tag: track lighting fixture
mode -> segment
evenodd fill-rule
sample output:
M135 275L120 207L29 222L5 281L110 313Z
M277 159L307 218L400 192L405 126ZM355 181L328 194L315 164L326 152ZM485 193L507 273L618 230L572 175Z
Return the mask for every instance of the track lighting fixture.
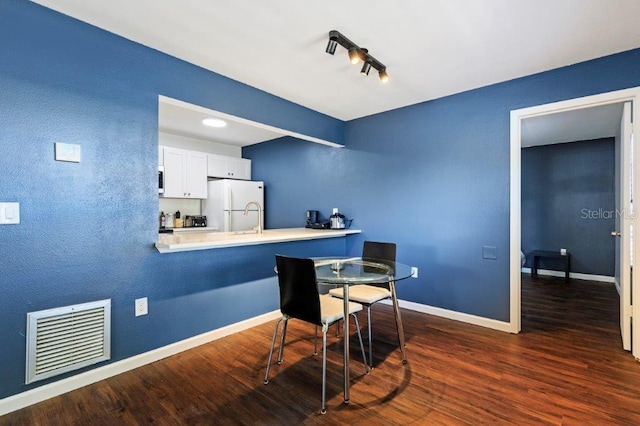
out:
M369 54L367 49L358 46L336 30L329 31L329 40L325 51L329 54L334 55L336 49L338 44L344 47L348 52L350 62L355 65L362 61L363 65L361 69L361 74L368 75L371 67L375 68L378 72L381 82L386 83L389 79L388 75L386 71L386 66Z

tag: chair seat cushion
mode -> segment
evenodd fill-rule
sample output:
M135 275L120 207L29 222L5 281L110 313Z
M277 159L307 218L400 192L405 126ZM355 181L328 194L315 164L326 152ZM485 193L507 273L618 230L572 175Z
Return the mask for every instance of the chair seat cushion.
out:
M386 288L368 285L355 285L349 287L349 300L370 305L381 300L391 297L391 292ZM343 298L343 287L332 289L328 292L332 297Z
M331 324L343 318L344 316L344 310L343 301L327 295L322 295L318 298L320 299L321 321L326 324ZM351 314L362 310L362 305L357 303L349 302L349 314Z

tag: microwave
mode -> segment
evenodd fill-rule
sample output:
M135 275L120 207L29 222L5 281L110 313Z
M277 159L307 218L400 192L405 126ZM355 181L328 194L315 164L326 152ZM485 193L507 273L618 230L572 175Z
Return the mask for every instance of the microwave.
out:
M163 194L164 192L164 166L158 166L158 180L159 194Z

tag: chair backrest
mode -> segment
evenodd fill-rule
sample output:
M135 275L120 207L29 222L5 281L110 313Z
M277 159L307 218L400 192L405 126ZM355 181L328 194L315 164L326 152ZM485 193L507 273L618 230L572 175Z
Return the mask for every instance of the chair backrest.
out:
M373 259L380 261L386 261L395 262L396 256L396 244L394 243L381 242L365 241L363 247L362 257L364 260ZM383 284L376 284L376 286L383 287L389 289L389 283L385 283ZM378 268L371 268L370 272L378 272ZM363 268L366 273L369 268L366 266Z
M395 263L396 257L396 244L394 243L381 242L365 241L363 247L362 258L366 259L370 259L387 260Z
M317 286L316 276L314 263L312 259L302 258L296 258L279 255L276 255L276 262L278 274L278 279L280 291L280 309L282 313L290 317L302 320L317 325L322 325L319 294Z

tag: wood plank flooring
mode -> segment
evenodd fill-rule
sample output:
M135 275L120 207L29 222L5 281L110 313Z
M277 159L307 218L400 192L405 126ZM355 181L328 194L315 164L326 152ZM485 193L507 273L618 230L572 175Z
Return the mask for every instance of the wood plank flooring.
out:
M523 329L521 334L513 335L410 311L403 310L409 364L401 365L391 307L377 304L373 309L374 341L374 371L365 376L356 337L352 339L352 373L351 404L345 405L342 400L341 339L330 333L328 354L327 414L320 415L321 375L321 356L312 356L313 328L300 322L290 321L283 365L273 365L270 384L264 386L263 380L273 323L265 324L15 412L0 418L2 425L185 424L244 425L335 424L364 425L392 424L465 425L489 424L610 425L640 425L640 365L629 353L622 350L618 324L618 296L612 284L573 280L567 286L562 278L540 277L535 280L523 275Z

